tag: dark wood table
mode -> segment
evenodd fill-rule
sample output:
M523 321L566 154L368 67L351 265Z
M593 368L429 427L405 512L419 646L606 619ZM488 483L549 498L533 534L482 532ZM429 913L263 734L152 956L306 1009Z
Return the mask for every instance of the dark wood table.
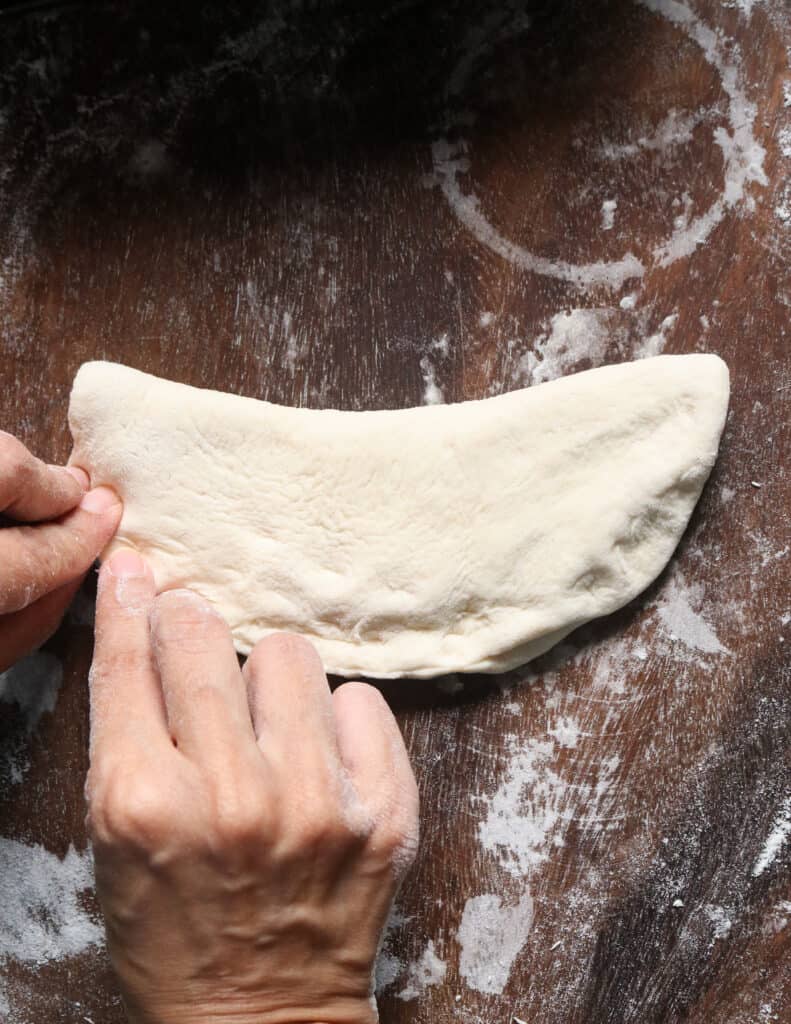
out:
M404 886L379 965L382 1020L388 1024L623 1024L791 1022L791 681L789 670L789 321L791 313L791 15L786 0L630 0L522 3L328 0L324 3L176 3L24 5L0 14L0 423L51 461L68 456L66 413L71 378L84 359L107 358L184 381L293 405L369 409L485 397L594 365L659 352L717 351L732 368L732 404L719 461L680 548L661 578L631 606L577 633L543 660L507 675L388 685L421 784L423 833L419 860ZM0 719L0 1019L11 1024L116 1024L124 1018L97 929L83 816L92 581L88 582L57 636L4 680Z

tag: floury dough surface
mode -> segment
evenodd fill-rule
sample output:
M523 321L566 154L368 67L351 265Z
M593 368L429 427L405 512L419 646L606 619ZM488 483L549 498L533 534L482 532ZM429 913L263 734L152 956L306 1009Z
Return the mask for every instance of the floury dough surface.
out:
M664 356L597 369L483 401L380 412L343 412L294 409L166 381L114 363L83 364L74 382L69 414L74 446L71 462L89 471L93 485L109 484L123 496L124 516L113 546L131 545L151 562L159 589L188 586L212 602L230 623L237 648L245 654L268 631L289 630L312 639L330 673L376 677L429 676L461 671L500 672L539 655L580 624L620 608L653 581L671 557L713 464L728 407L728 369L717 356Z

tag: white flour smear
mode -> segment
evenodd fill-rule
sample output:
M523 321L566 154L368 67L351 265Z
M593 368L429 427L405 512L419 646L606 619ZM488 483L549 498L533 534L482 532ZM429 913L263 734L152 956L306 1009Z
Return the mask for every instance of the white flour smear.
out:
M714 140L722 152L724 163L724 185L722 194L705 212L674 232L670 239L654 249L654 258L661 267L692 254L698 246L703 244L728 211L744 201L747 187L754 183L763 186L769 184L763 169L765 151L752 133L757 111L739 84L740 72L738 62L730 59L725 39L706 25L684 4L674 0L636 0L648 9L663 16L685 32L700 48L705 59L719 74L723 89L728 97L728 117L730 133L722 126L715 129Z
M692 142L694 128L712 116L713 110L704 109L689 113L680 113L672 108L653 132L639 136L635 142L622 144L604 143L597 149L600 156L613 162L636 156L643 151L664 152Z
M601 210L602 220L602 230L608 231L613 229L615 221L615 216L618 205L617 200L612 199L603 201Z
M674 312L664 317L657 330L649 334L650 308L635 310L635 298L629 295L630 301L619 303L620 308L603 306L591 308L578 307L558 313L551 317L546 328L535 340L528 351L519 359L517 376L527 384L540 384L583 369L620 361L624 359L639 359L662 354L678 320L678 314ZM512 348L520 344L517 338L508 344Z
M774 907L765 922L762 931L768 935L776 935L782 932L788 927L791 920L791 901L784 900L780 900Z
M484 809L478 828L478 838L482 847L495 857L501 867L516 878L526 878L564 844L567 830L572 822L582 831L600 829L602 821L613 821L614 786L620 761L616 755L598 763L595 777L590 776L583 782L568 782L558 770L557 754L563 747L576 746L580 732L578 723L565 715L546 739L505 735L504 743L507 767L493 796L480 794L473 800Z
M481 210L479 199L472 193L467 194L462 191L457 176L469 169L465 142L451 143L444 137L432 144L432 153L437 181L454 214L479 242L503 258L527 271L553 278L564 280L581 288L603 285L618 289L628 280L642 276L646 269L632 253L617 261L603 260L582 264L547 259L536 254L504 237L488 220Z
M731 931L733 922L730 915L726 909L718 905L708 905L703 909L712 926L715 941L727 938Z
M520 374L529 377L531 384L539 384L562 376L582 360L589 360L593 366L601 365L605 360L609 339L607 324L609 310L579 308L557 314L551 318L549 332L540 336L534 344L534 349L523 357L520 364Z
M433 941L430 939L419 959L407 966L405 984L397 994L397 998L407 1002L418 998L423 995L428 988L440 984L444 981L447 971L447 963L437 955Z
M502 993L508 981L513 964L527 940L533 922L533 900L527 891L515 906L504 905L500 897L490 893L467 899L457 934L460 949L459 970L468 987L481 993L492 994Z
M791 834L791 795L786 800L776 818L771 831L755 864L752 873L753 877L758 877L771 867Z
M409 923L410 919L403 914L395 904L392 908L380 940L380 945L374 968L374 986L377 993L382 992L396 982L406 969L405 964L390 951L389 945L395 933Z
M642 341L634 350L634 359L648 358L659 355L663 352L667 341L667 336L669 332L673 330L678 319L678 314L672 314L664 318L658 331Z
M730 654L728 650L719 640L713 627L696 608L703 604L703 588L699 585L687 585L679 573L676 578L669 580L657 604L656 609L660 622L667 637L682 644L689 650L704 654Z
M80 854L71 846L63 860L38 845L28 845L13 839L0 838L0 961L10 958L29 963L39 964L77 954L104 943L104 929L82 907L80 896L93 887L92 857L88 851Z
M761 5L765 0L723 0L724 6L737 9L743 13L747 18L751 15L754 7Z
M705 212L691 219L687 216L676 220L671 236L653 248L651 263L664 267L695 252L730 211L749 199L746 191L753 183L765 187L768 183L763 168L765 152L752 133L757 111L741 87L738 54L721 34L707 26L687 5L676 0L634 0L648 10L667 19L699 47L706 61L717 71L727 98L727 118L729 129L721 125L714 128L714 140L723 155L723 184L720 194ZM618 260L602 260L584 264L545 258L508 239L489 221L475 192L462 190L459 178L470 170L467 141L462 137L451 142L452 133L463 130L470 117L462 111L447 116L443 135L431 145L435 180L456 217L484 247L529 272L566 281L582 289L598 285L620 290L628 280L643 277L647 267L630 251ZM476 62L501 42L524 31L527 25L523 15L517 20L490 19L468 38L468 46L450 77L446 91L448 98L461 97ZM672 110L654 135L640 138L635 150L667 148L690 140L697 120L709 119L709 109L694 115L678 115ZM635 154L615 151L609 157L622 159ZM605 230L615 209L603 212Z
M428 358L424 357L420 362L420 366L424 384L423 400L424 404L429 405L444 404L444 396L436 381L436 373L434 367Z

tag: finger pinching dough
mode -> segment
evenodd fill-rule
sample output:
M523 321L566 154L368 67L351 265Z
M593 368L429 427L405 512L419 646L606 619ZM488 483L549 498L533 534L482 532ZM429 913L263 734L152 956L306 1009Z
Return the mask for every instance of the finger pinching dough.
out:
M429 677L453 671L503 671L540 655L577 626L623 606L654 580L668 561L687 523L716 456L728 405L729 381L726 365L715 355L664 356L600 368L482 401L375 412L294 409L163 380L114 363L92 362L81 366L74 383L69 413L74 445L71 462L88 470L93 485L109 484L124 498L123 520L112 546L131 545L150 561L159 589L188 586L212 602L228 621L238 650L246 654L260 637L275 630L294 631L314 641L328 671L342 675Z

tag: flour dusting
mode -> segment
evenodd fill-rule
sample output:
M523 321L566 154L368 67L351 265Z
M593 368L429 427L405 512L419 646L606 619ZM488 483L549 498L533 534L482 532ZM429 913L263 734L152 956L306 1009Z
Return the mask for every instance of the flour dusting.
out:
M404 963L391 952L390 944L395 934L411 920L403 914L396 904L391 910L380 940L379 951L375 962L374 973L374 988L377 993L381 993L397 981L406 969Z
M643 340L634 350L634 358L639 359L653 357L661 354L664 350L667 340L667 336L673 329L678 319L678 314L671 314L663 319L658 331Z
M713 936L715 940L722 940L728 937L732 928L732 920L725 908L721 906L709 904L704 909L705 913L711 923L713 931Z
M424 388L423 398L424 404L429 405L444 404L444 396L436 381L436 372L429 359L424 357L420 363L421 371L423 376Z
M406 982L404 986L397 994L397 998L405 1001L409 1001L419 998L430 987L440 984L444 981L447 971L447 963L437 955L433 941L429 940L420 958L409 965L406 970Z
M618 205L617 200L612 199L603 201L601 210L602 218L602 230L608 231L613 229L615 221L615 215Z
M533 920L533 902L529 892L525 892L517 904L513 906L504 905L500 897L491 893L470 898L466 902L457 935L460 948L459 971L470 989L487 994L501 994L508 981L512 966L527 940Z
M691 113L680 112L673 107L653 132L642 134L633 142L624 144L604 143L599 149L599 155L611 161L618 161L636 156L642 151L654 151L663 152L679 146L685 145L692 141L694 128L712 116L713 111L701 110Z
M560 772L557 759L559 749L576 746L580 735L579 725L566 716L546 738L504 736L507 768L494 794L479 795L473 799L485 810L478 826L478 836L481 846L495 857L502 868L516 878L524 878L550 858L552 851L563 847L567 831L572 820L581 829L598 828L600 822L610 818L614 796L613 787L620 761L617 756L601 760L594 776L572 785Z
M593 309L578 308L552 316L548 333L540 335L534 344L532 351L523 356L519 371L534 384L542 383L567 374L579 361L588 360L594 366L600 365L605 359L609 338L606 324L609 311L605 309Z
M86 912L81 903L81 895L93 887L92 858L90 852L79 853L71 846L63 860L38 845L28 845L14 839L0 838L0 961L9 958L37 964L77 954L104 943L104 928Z
M687 585L680 576L675 579L669 580L657 605L657 614L665 632L671 641L677 641L691 650L706 654L725 654L730 652L719 640L713 627L696 608L702 601L702 587L695 585Z
M791 834L791 795L785 801L773 824L772 830L766 840L763 848L753 868L752 875L757 878L770 868Z

